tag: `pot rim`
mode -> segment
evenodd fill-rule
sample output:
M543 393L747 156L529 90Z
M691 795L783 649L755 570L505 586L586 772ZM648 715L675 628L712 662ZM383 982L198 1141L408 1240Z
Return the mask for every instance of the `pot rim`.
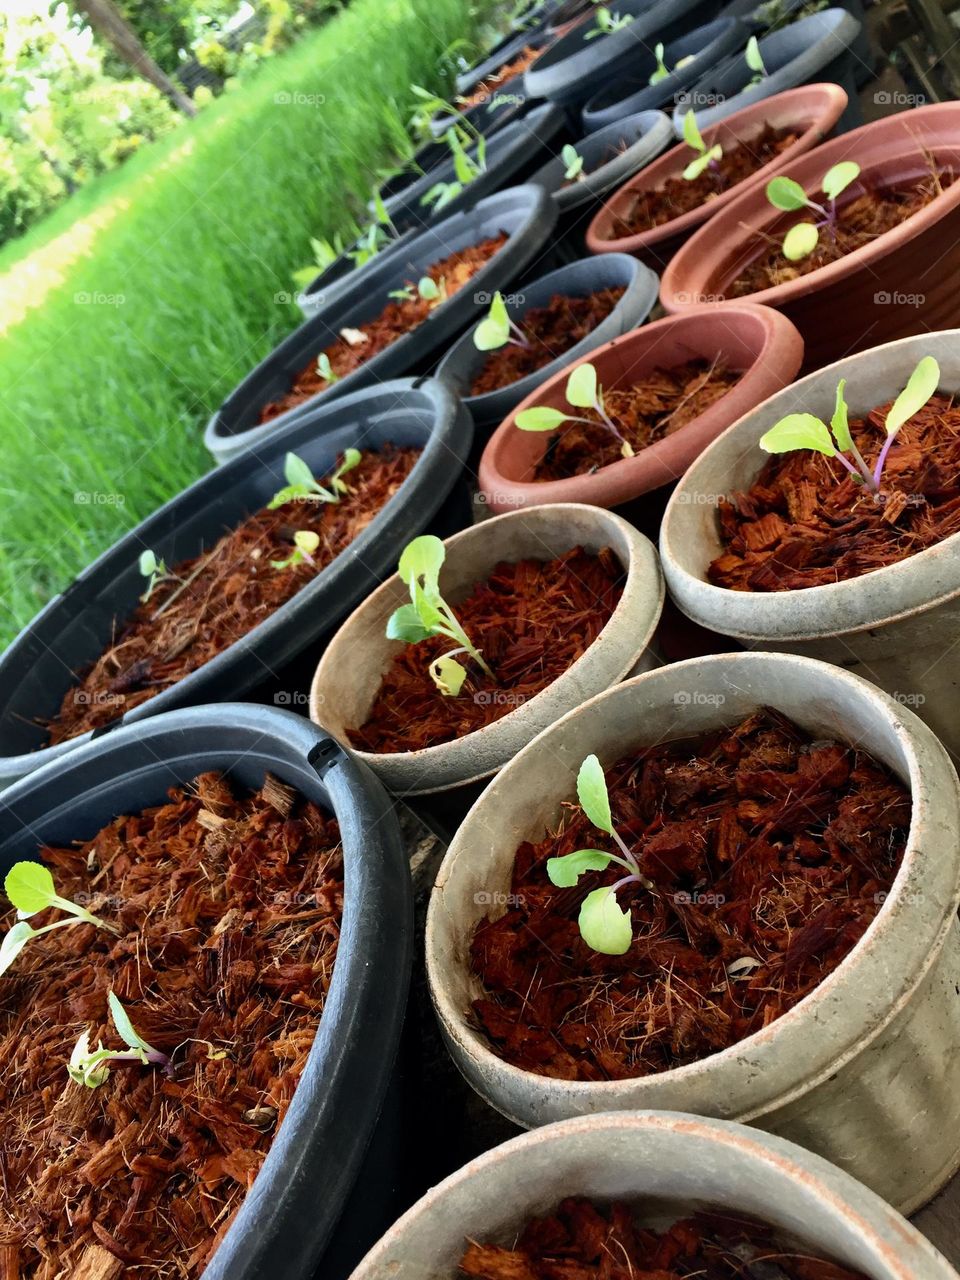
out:
M652 181L658 185L679 173L683 166L681 162L689 148L681 141L611 194L590 222L585 238L592 253L635 252L688 232L703 223L709 223L745 191L761 183L767 175L787 162L818 149L818 138L826 137L847 107L849 97L840 85L824 82L798 86L747 105L703 130L704 141L708 146L717 140L725 142L736 135L737 130L766 122L772 108L809 102L813 119L798 139L780 155L707 204L702 204L664 224L630 236L607 238L600 234L600 228L610 221L612 206L634 192L649 190Z
M960 182L956 182L903 222L841 258L792 281L757 291L736 300L776 306L792 303L859 272L880 266L880 261L933 226L960 204ZM924 144L923 130L928 121L935 127L943 116L949 124L960 125L960 100L914 107L910 112L881 118L830 140L786 164L777 175L810 182L814 169L828 168L854 151L859 143L890 130L904 128L905 137L889 140L889 149L898 148L886 163L900 159ZM756 196L756 186L742 192L684 244L664 270L661 286L661 302L673 313L689 305L679 299L690 290L677 290L677 283L693 263L695 281L707 242L728 245L724 263L734 256L729 246L743 247L745 232L737 232L741 222L748 224L749 231L759 230L783 217L782 212L768 205L750 208ZM881 159L875 167L883 169L885 162Z
M737 1120L750 1121L805 1095L865 1050L900 1014L936 964L960 904L960 848L955 841L951 857L930 858L924 847L935 839L924 829L938 830L933 800L948 789L953 799L953 826L960 825L960 783L943 747L921 720L867 681L831 664L795 654L749 651L689 659L624 681L587 701L544 730L506 765L469 810L443 858L428 904L425 950L429 989L441 1029L454 1054L475 1063L486 1078L503 1082L514 1095L522 1088L541 1097L548 1092L574 1112L653 1105L665 1090L703 1082L727 1070L721 1087L736 1096ZM590 1081L558 1079L516 1067L499 1056L452 996L445 962L444 891L467 852L472 825L482 829L485 809L497 804L499 791L511 786L512 778L536 753L553 752L574 720L598 712L610 699L666 701L677 682L688 675L702 689L713 675L728 688L756 673L767 689L790 665L803 669L814 688L841 689L881 716L902 754L900 773L911 794L911 821L901 866L884 903L858 942L811 993L762 1029L728 1047L683 1066L623 1080ZM877 964L874 951L898 946L913 953L913 967L896 967L897 988L891 985L892 966ZM852 990L865 1005L864 991L870 993L883 1013L849 1012ZM457 932L457 958L461 971L471 964ZM730 723L721 703L709 720L714 725ZM803 1048L810 1065L796 1065L805 1055L786 1052ZM646 741L642 728L637 728L637 747ZM780 1078L769 1084L776 1061ZM736 1079L738 1066L750 1079ZM924 915L926 901L937 909ZM854 731L844 740L857 742Z
M622 664L612 678L617 682L633 669L638 657L647 647L657 627L666 591L652 544L628 522L614 513L586 504L563 503L499 514L450 536L443 541L450 561L463 541L483 542L485 533L495 522L524 520L561 521L571 509L588 514L597 526L617 531L628 547L623 593L611 617L591 645L564 672L533 697L494 722L454 740L413 751L373 753L350 746L351 753L375 772L385 764L399 770L418 769L427 780L439 761L463 757L469 762L473 745L482 740L494 741L511 729L537 719L547 696L563 680L575 681L591 651L609 634L614 622L623 618L623 600L631 584L657 586L656 598L651 600L645 631L637 637L636 654ZM320 659L310 686L309 712L312 722L326 729L322 710L325 687L338 683L339 646L346 644L351 631L364 625L366 617L377 617L396 591L399 578L396 572L376 589L346 618ZM460 787L489 776L494 770L474 766L469 774L441 787L404 787L403 794L418 794Z
M534 505L569 500L611 505L610 490L614 489L617 502L666 484L676 476L663 457L678 439L713 430L724 415L724 405L730 395L761 388L769 378L770 359L781 348L796 375L802 356L802 341L791 321L770 308L730 303L726 307L706 306L661 318L603 344L564 366L526 396L501 422L482 452L479 481L482 493L496 493ZM729 316L744 316L755 329L756 341L752 362L743 371L736 385L680 430L627 458L618 459L590 474L548 481L518 480L504 473L499 459L515 429L516 414L541 403L578 365L600 359L609 351L638 348L643 353L657 346L662 337L672 330L696 329L707 323L717 329L717 348L722 351ZM681 319L688 321L683 326L674 323Z

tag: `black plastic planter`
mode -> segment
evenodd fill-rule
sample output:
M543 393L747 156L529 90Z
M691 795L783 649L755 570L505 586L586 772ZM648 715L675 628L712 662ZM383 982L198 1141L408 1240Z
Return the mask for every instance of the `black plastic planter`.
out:
M799 18L807 8L815 9L815 0L812 6L809 0L752 0L734 0L723 9L723 15L737 16L757 36L769 34L786 26ZM861 29L850 48L854 58L854 77L856 85L861 86L874 75L876 64L876 58L871 48L866 28L864 10L861 0L840 0L831 7L843 8L861 24Z
M747 66L744 53L734 55L700 80L684 96L674 113L675 132L682 137L683 117L689 109L694 110L701 131L751 104L804 84L824 81L837 83L847 91L849 102L834 131L840 134L858 126L863 121L854 81L854 60L851 48L860 31L860 24L844 9L830 8L801 19L791 25L762 38L759 47L767 73L758 83L752 83L755 73Z
M403 1153L374 1149L394 1167L363 1172L394 1068L404 1015L413 954L412 888L396 818L379 781L321 730L293 713L239 704L184 709L108 735L14 785L0 797L0 876L16 861L33 858L42 844L63 845L92 836L116 817L165 802L169 788L189 784L205 770L223 771L244 788L260 787L267 771L335 815L342 834L345 884L341 936L329 991L314 1043L294 1097L257 1178L204 1274L204 1280L305 1280L322 1259L324 1277L341 1280L402 1206L375 1193L378 1185L398 1187ZM347 1213L350 1221L349 1239L336 1226Z
M627 74L639 58L653 51L655 42L669 43L694 27L716 16L719 6L716 0L620 0L612 7L619 16L633 18L629 24L616 32L591 38L597 23L590 16L548 47L525 73L527 93L546 98L568 107L582 104L606 84Z
M195 555L268 501L283 485L283 462L288 449L298 453L318 476L326 473L346 446L371 447L388 442L422 447L423 453L403 486L343 553L286 604L205 665L127 713L125 723L144 720L161 711L239 695L265 681L303 650L317 644L373 587L394 571L398 554L412 537L432 526L460 478L473 429L467 412L446 387L431 379L415 384L405 380L386 384L316 408L287 432L275 432L180 493L108 550L39 613L0 657L0 781L10 781L76 749L90 734L53 746L43 746L45 734L35 721L55 714L76 673L97 658L112 635L114 623L132 614L144 584L137 564L142 550L150 548L170 566Z
M537 257L556 225L557 209L547 192L537 185L516 187L481 201L475 208L423 229L401 253L367 271L337 300L299 327L239 384L212 417L205 432L205 444L215 456L256 439L263 407L285 393L308 363L336 339L344 327L360 328L381 313L390 293L420 279L434 263L467 246L506 231L510 238L503 248L478 271L469 284L435 309L427 320L315 398L273 419L275 431L298 419L320 402L326 405L349 392L388 378L425 370L449 342L473 318L477 296L508 288Z
M531 178L550 191L559 211L557 234L563 238L566 251L578 254L584 250L585 232L593 215L610 192L642 169L676 141L670 119L660 111L645 111L625 118L585 137L575 145L577 152L584 162L584 176L572 182L565 180L566 164L561 156L555 156Z
M386 209L396 228L401 231L446 219L493 193L526 180L546 159L560 150L567 135L567 122L563 112L556 106L541 104L494 132L486 142L484 170L462 189L460 194L438 211L423 200L436 183L452 181L455 177L454 161L446 145L441 143L447 159L417 179L398 194L385 200ZM466 152L473 159L477 153L475 145Z
M614 310L582 341L562 352L540 370L504 388L478 396L470 396L469 389L489 355L473 346L473 327L449 350L438 368L436 376L445 381L461 396L476 426L475 448L485 443L486 435L530 393L565 365L571 364L595 348L641 325L656 302L659 288L659 277L634 257L624 254L609 254L587 258L559 268L527 285L512 299L506 299L508 313L515 322L522 325L524 315L532 309L546 306L556 294L582 298L601 289L624 287L626 291Z
M722 60L745 46L750 31L735 17L722 17L685 35L665 46L664 61L667 68L675 68L683 59L691 59L652 86L649 81L657 66L653 51L642 53L626 75L601 89L589 99L581 114L585 131L596 131L633 113L675 106L677 96L707 74Z

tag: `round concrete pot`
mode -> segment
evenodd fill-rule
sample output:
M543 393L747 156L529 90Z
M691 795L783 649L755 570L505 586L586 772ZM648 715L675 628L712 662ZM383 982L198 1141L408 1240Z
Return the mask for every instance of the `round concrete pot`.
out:
M852 352L918 332L949 328L960 321L960 295L955 282L960 270L960 183L955 183L903 223L836 262L784 284L751 294L749 300L776 307L792 319L805 338L807 368L816 368ZM951 102L918 108L871 123L777 169L812 192L818 188L824 174L836 162L856 155L862 177L843 194L850 199L866 186L888 186L917 179L928 172L929 158L956 171L960 165L960 102ZM681 312L701 297L722 302L733 282L756 253L757 232L780 240L797 215L777 211L767 201L763 185L751 187L721 210L678 251L662 277L661 300L668 311Z
M814 13L760 39L759 47L767 73L758 82L743 53L733 55L709 72L683 96L674 113L674 123L678 138L683 136L683 118L688 110L694 110L701 130L731 115L743 107L773 96L784 90L808 83L832 81L842 86L848 94L848 106L838 124L838 131L846 131L862 124L862 114L856 91L852 46L861 34L861 24L845 9L832 8Z
M436 370L436 378L445 382L458 394L469 411L477 428L487 432L555 373L611 339L635 329L643 323L656 301L659 287L658 277L638 260L628 255L606 255L580 260L549 272L506 300L508 315L520 326L529 310L546 307L556 295L580 298L605 289L621 287L626 290L616 306L594 330L573 346L561 352L541 369L507 386L479 395L470 395L469 390L491 353L479 351L474 344L474 327L467 331L449 350ZM480 315L488 309L485 305L477 308Z
M606 508L619 506L677 480L697 456L733 422L788 384L798 372L803 353L802 341L794 327L772 309L749 306L703 309L682 318L688 323L676 324L678 317L668 317L611 341L581 357L577 364L588 360L596 366L600 383L607 391L632 385L657 368L669 368L698 357L710 361L718 358L729 368L743 371L739 382L695 420L629 459L622 459L590 474L552 481L537 481L532 477L549 444L550 433L520 431L515 425L516 413L534 406L566 407L565 389L574 361L566 361L562 369L534 391L503 420L483 452L478 478L485 501L495 512L554 502L582 502Z
M737 18L727 17L718 19L672 41L664 50L664 65L675 70L652 85L649 78L658 67L652 49L641 49L628 73L600 89L584 106L581 119L586 132L603 128L634 112L672 107L680 93L695 83L718 62L744 46L749 34L748 29Z
M821 658L859 673L918 711L960 762L960 677L953 648L960 619L960 534L898 563L853 579L807 589L765 593L730 591L707 582L706 567L722 551L714 511L718 497L749 488L767 458L757 444L764 431L785 414L798 411L831 416L837 383L844 377L851 418L895 397L922 356L932 353L941 365L943 389L960 391L960 330L912 337L848 358L799 381L741 419L690 467L671 499L662 525L661 552L672 597L687 616L752 648L786 650Z
M636 235L622 236L616 231L615 218L628 215L641 195L663 186L669 179L679 179L692 154L685 142L675 146L610 196L591 222L586 234L586 244L591 253L622 252L634 253L661 271L691 234L748 189L762 187L785 163L814 149L830 134L848 102L846 92L834 84L815 84L792 89L745 108L703 132L708 147L718 142L727 149L758 135L766 125L799 131L800 137L775 160L757 170L754 174L710 201L670 221Z
M570 504L509 513L466 530L446 540L447 558L440 576L441 591L453 608L502 561L515 562L525 558L550 559L579 546L591 552L612 548L626 573L623 594L609 622L591 646L566 672L540 693L489 726L454 741L413 752L379 753L353 752L377 774L391 792L404 795L430 794L477 781L495 773L540 731L596 693L657 662L648 645L657 626L663 602L663 583L653 545L622 518L593 508ZM326 650L317 669L310 693L310 717L340 740L348 743L348 730L364 723L391 660L404 646L385 637L386 622L394 610L409 599L406 586L397 575L372 594L344 623Z
M827 664L794 655L736 652L674 664L610 689L554 724L517 755L475 802L447 852L430 899L425 956L433 1000L449 1050L469 1083L496 1108L526 1128L587 1113L646 1108L679 1110L755 1124L829 1158L907 1214L920 1206L946 1183L960 1164L960 933L956 915L960 894L960 785L945 750L922 722L869 683ZM483 993L469 961L471 936L500 894L509 894L516 850L522 842L541 840L576 794L576 773L587 754L596 753L605 767L646 744L691 736L737 722L765 704L787 715L815 737L854 742L888 766L911 791L912 819L902 866L880 913L848 956L811 994L760 1032L696 1063L636 1079L596 1082L554 1079L521 1070L498 1057L471 1021L471 1002Z
M390 1229L354 1272L351 1280L426 1280L455 1275L468 1240L511 1248L527 1220L551 1212L568 1196L584 1196L603 1206L615 1201L629 1204L642 1224L659 1229L708 1206L750 1216L768 1224L807 1252L833 1260L877 1280L957 1280L957 1273L922 1235L871 1191L829 1163L794 1144L743 1126L674 1112L640 1111L570 1119L524 1134L490 1150L433 1188Z

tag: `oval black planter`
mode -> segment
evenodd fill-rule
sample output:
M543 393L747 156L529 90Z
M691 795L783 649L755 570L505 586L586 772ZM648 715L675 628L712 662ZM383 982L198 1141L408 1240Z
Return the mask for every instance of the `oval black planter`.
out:
M180 710L97 740L6 790L0 800L0 876L17 860L32 859L43 844L62 845L90 837L118 816L163 803L171 787L188 785L203 771L223 771L244 788L260 787L268 771L337 817L343 841L344 901L339 947L327 999L310 1054L293 1099L256 1180L202 1277L206 1280L251 1280L268 1275L277 1280L303 1280L323 1257L323 1275L339 1280L363 1254L362 1234L372 1244L398 1207L370 1192L380 1180L362 1175L393 1070L403 1021L413 953L412 888L396 818L383 788L369 771L308 720L290 713L236 703ZM337 1232L337 1225L349 1211L351 1239ZM362 1218L350 1210L351 1195L364 1201Z
M682 137L683 116L693 108L701 131L746 106L803 84L825 81L838 83L847 91L849 102L835 129L838 134L859 126L862 116L854 82L852 46L860 31L860 24L842 8L830 8L801 19L791 25L762 38L758 44L768 73L758 84L751 84L754 74L747 66L744 54L734 55L700 80L684 96L674 113L674 126L678 137Z
M473 433L469 415L447 388L433 380L391 382L315 409L288 431L275 433L184 490L110 548L42 610L0 657L0 782L19 778L76 749L90 734L53 746L43 746L45 734L35 721L55 714L76 672L97 658L113 632L114 622L130 615L144 587L137 560L147 547L171 565L196 555L249 514L262 508L282 485L285 452L298 452L318 475L328 472L346 446L369 447L388 442L420 446L424 450L408 480L346 551L276 612L205 665L129 712L123 723L138 722L169 709L243 694L330 631L378 583L394 571L398 554L410 539L430 526L459 479Z
M745 23L753 33L759 36L782 28L796 20L807 4L807 0L769 0L768 4L757 0L734 0L723 9L723 15L735 16ZM843 8L861 24L861 29L851 46L854 62L853 68L855 84L859 87L872 77L876 68L876 57L870 45L866 27L864 10L861 0L840 0L830 7Z
M472 328L451 348L437 369L436 375L461 396L477 428L474 448L482 447L487 434L529 394L565 365L573 363L588 352L643 324L658 298L659 277L636 258L625 254L609 254L582 259L559 268L524 286L513 299L505 299L510 318L522 325L524 315L532 309L546 306L555 295L583 297L603 289L625 287L626 291L614 310L584 339L561 353L541 369L506 387L478 396L471 396L468 390L490 354L474 347Z
M345 251L336 261L319 273L304 290L297 295L297 305L305 317L310 318L345 292L359 276L361 272L369 270L372 266L383 263L392 254L402 250L416 234L415 229L410 228L381 249L377 255L358 269Z
M474 315L475 295L507 288L533 261L551 236L558 216L556 207L545 189L532 185L514 188L483 200L473 209L426 228L412 240L404 252L364 272L341 297L293 332L240 383L211 418L203 441L214 456L257 439L262 408L288 390L309 361L336 340L343 327L361 328L381 313L390 292L420 278L436 262L465 247L505 231L510 235L507 244L459 291L432 312L430 318L323 393L273 419L275 431L300 418L317 403L332 403L347 393L381 380L423 370Z
M603 128L633 113L675 105L676 96L694 84L722 60L745 46L750 31L737 18L722 17L685 35L665 46L664 59L666 67L675 67L681 59L690 58L689 62L652 86L648 79L657 67L653 51L643 53L631 68L629 74L601 89L589 99L582 113L583 128L589 132Z
M563 238L565 252L578 254L585 250L584 236L591 219L608 194L647 165L669 146L676 142L671 121L661 111L646 111L625 118L583 138L575 146L584 161L585 176L569 184L565 178L566 165L561 156L554 157L530 179L549 190L559 210L557 234Z
M716 0L619 0L611 9L623 17L631 16L634 20L619 31L590 39L589 35L595 28L595 20L588 18L548 47L525 73L527 93L546 98L568 107L583 103L607 83L628 73L638 58L652 52L655 42L669 43L694 27L715 17L719 6Z
M396 228L401 231L446 219L497 191L523 182L549 157L559 151L567 137L568 127L565 115L556 105L540 104L494 132L486 142L485 169L439 212L422 200L436 183L454 180L454 162L445 144L446 160L414 181L401 192L385 201L387 211ZM473 158L477 148L470 147L467 153Z

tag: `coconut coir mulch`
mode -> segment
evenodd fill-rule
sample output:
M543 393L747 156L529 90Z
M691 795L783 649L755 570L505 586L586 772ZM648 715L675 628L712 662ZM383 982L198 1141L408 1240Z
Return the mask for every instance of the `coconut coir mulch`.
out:
M458 98L457 103L459 110L463 112L487 102L510 81L522 75L544 50L527 45L516 58L505 64L479 84L468 96Z
M837 460L807 450L771 457L750 489L720 503L718 517L724 551L708 568L709 581L734 590L771 591L806 588L849 579L900 561L960 531L960 411L953 396L937 395L902 428L886 459L879 500L854 482ZM872 466L886 437L883 424L888 404L851 423L852 434L867 464Z
M462 656L458 659L468 667L469 677L458 697L443 696L429 677L428 664L454 648L450 641L438 636L404 647L393 659L364 725L348 732L352 746L370 752L410 751L456 739L496 721L535 696L566 671L586 651L609 620L622 594L626 574L614 553L607 548L595 555L576 548L548 562L531 559L499 563L485 582L473 588L466 600L450 603L460 623L497 677L496 683Z
M737 384L742 374L716 363L696 360L668 369L654 369L632 385L621 389L604 390L604 403L608 415L636 453L688 425ZM593 410L575 410L579 414L591 417L597 425L569 422L550 438L546 451L536 464L533 478L541 482L588 474L622 459L621 445Z
M679 1280L696 1277L700 1280L867 1280L862 1274L817 1258L779 1239L771 1226L725 1211L701 1211L661 1231L642 1226L628 1206L620 1202L602 1209L583 1197L566 1198L553 1214L528 1221L512 1249L471 1242L460 1264L461 1273L483 1280Z
M632 911L634 943L624 956L596 954L581 939L576 920L586 893L623 876L620 868L581 877L579 886L559 890L547 880L546 859L582 848L616 849L574 804L566 810L557 831L518 848L510 890L519 903L497 920L481 922L472 941L472 964L489 995L474 1002L474 1017L500 1056L526 1070L561 1079L599 1080L638 1077L695 1062L767 1026L808 994L841 962L874 918L895 876L905 845L911 810L908 791L862 750L832 742L815 742L781 714L765 708L737 725L696 739L658 745L621 759L607 773L614 823L657 892L631 884L617 893L621 907Z
M610 239L618 239L639 234L669 222L715 199L772 161L801 137L798 130L778 129L766 124L755 137L743 140L725 150L721 158L696 179L671 178L653 190L630 192L630 201L618 202L610 233ZM688 148L690 161L696 158L694 151Z
M259 793L240 795L217 774L206 774L162 805L117 820L77 847L40 850L61 894L79 901L120 931L116 934L85 924L56 931L30 943L0 981L0 1254L8 1276L36 1280L73 1276L81 1261L104 1263L94 1274L112 1280L110 1256L121 1261L124 1280L190 1280L199 1275L252 1183L289 1105L315 1036L336 957L343 897L342 857L336 821L271 778ZM68 1080L67 1062L81 1031L108 1047L124 1048L107 1014L107 991L114 989L140 1035L171 1058L170 1074L138 1063L114 1065L105 1084L92 1090Z
M524 314L520 323L529 345L523 346L511 342L490 354L473 382L469 394L473 397L505 387L539 370L589 335L612 312L625 293L625 288L609 288L581 297L554 295L545 307L534 308Z
M327 355L335 379L340 380L352 373L406 334L425 322L442 301L422 299L417 289L418 278L407 281L410 297L388 299L380 314L356 329L343 329L336 342L318 352L296 377L290 390L278 399L267 404L261 412L260 423L267 423L283 413L323 393L332 384L318 373L317 362L321 355ZM425 274L451 297L468 283L472 277L507 243L507 233L502 234L460 250L433 264Z
M795 262L787 260L782 253L782 237L795 222L815 222L815 215L791 215L777 238L756 235L756 242L762 250L725 290L726 298L742 297L798 279L842 258L896 227L921 210L953 183L955 176L950 170L927 175L920 181L888 188L873 187L838 207L835 231L826 226L821 228L817 245L811 254Z
M379 451L364 451L361 462L344 477L351 490L336 504L293 502L271 511L265 509L248 518L201 555L169 567L175 580L160 582L147 601L141 602L97 661L64 696L59 713L48 725L51 746L113 721L209 661L284 605L358 536L402 484L419 458L419 449L385 446ZM306 561L279 571L270 562L288 560L294 550L293 537L300 529L316 532L321 540L312 565Z

